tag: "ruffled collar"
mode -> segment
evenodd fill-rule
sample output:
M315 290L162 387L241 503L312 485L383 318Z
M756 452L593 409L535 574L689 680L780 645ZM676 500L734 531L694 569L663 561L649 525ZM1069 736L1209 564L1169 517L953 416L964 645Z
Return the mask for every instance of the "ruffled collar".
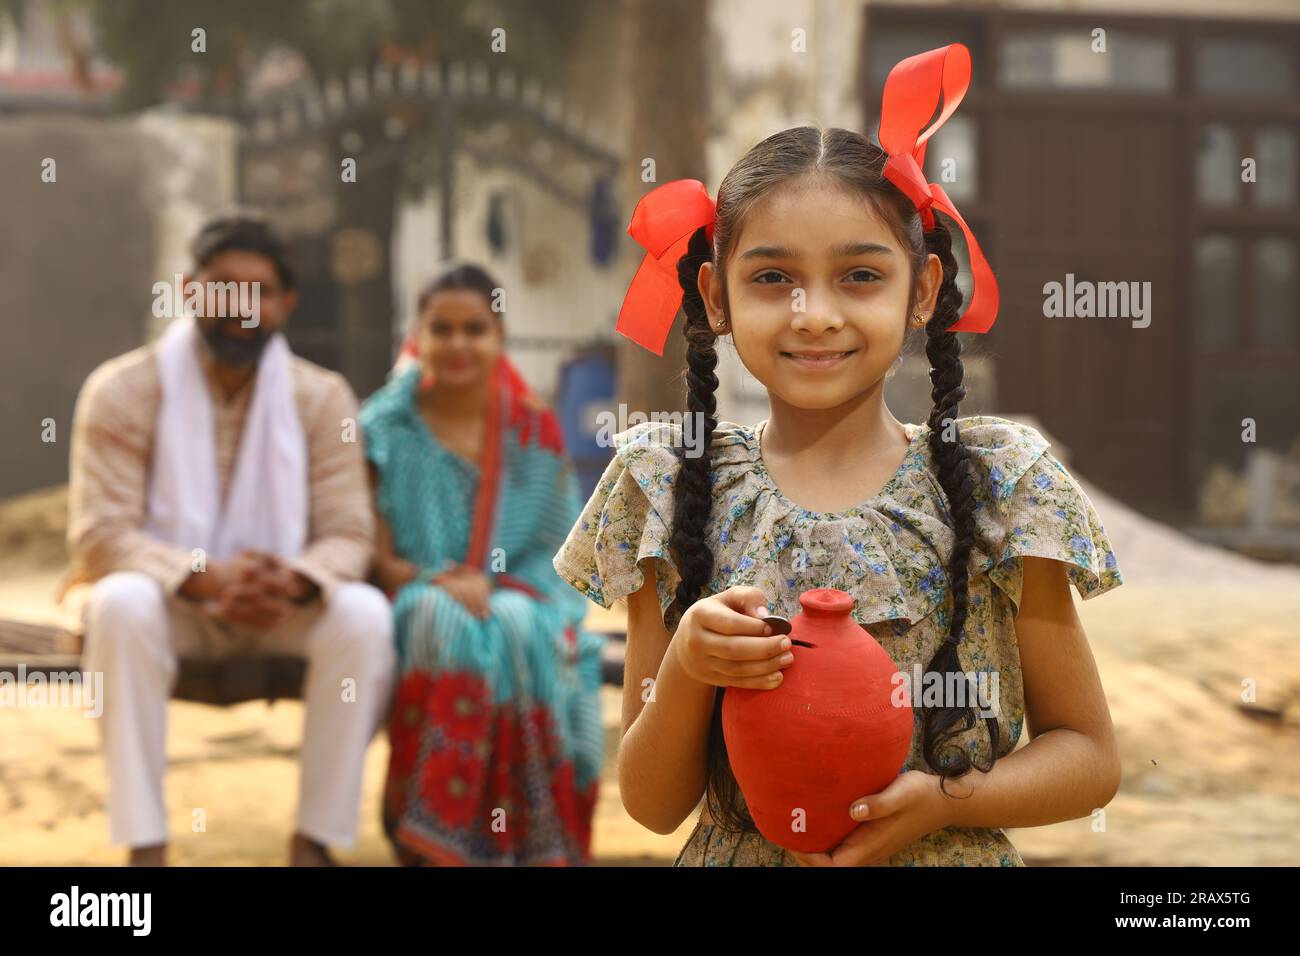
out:
M761 454L761 436L769 420L764 420L753 426L736 425L736 432L746 452L746 459L752 463L755 474L781 506L797 513L802 518L823 521L833 521L861 517L867 510L879 510L902 483L908 481L908 473L916 468L924 449L927 426L902 422L909 441L905 455L897 470L874 495L855 507L838 511L820 512L809 510L795 503L784 495L767 469Z
M798 613L799 582L788 576L786 550L800 548L827 564L823 579L803 586L844 586L857 600L854 616L862 624L880 621L915 624L946 604L949 589L947 567L955 541L947 498L932 465L928 425L903 423L910 441L901 465L877 492L859 506L836 512L813 512L785 497L764 465L759 442L765 421L752 426L720 421L710 444L713 502L708 533L715 560L714 588L742 585L759 586L786 615ZM976 541L969 564L972 579L992 567L1008 532L1005 505L1017 481L1049 446L1039 433L1028 426L992 416L970 416L957 421L975 473ZM614 436L616 448L664 525L672 527L674 482L680 466L674 449L681 444L681 426L651 421Z

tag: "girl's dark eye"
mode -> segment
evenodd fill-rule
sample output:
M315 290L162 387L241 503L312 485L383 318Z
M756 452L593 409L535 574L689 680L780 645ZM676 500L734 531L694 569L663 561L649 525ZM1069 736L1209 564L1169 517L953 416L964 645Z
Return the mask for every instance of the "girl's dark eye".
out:
M754 281L763 284L776 284L785 280L785 277L780 273L774 270L767 270L754 277Z
M868 282L878 280L880 276L866 269L856 269L848 275L849 281L864 282Z

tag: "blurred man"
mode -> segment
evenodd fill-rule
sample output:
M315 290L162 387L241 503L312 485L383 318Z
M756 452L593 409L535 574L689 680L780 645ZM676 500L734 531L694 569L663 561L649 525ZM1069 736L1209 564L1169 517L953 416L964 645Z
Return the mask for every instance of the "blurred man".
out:
M365 750L386 709L395 665L389 605L379 590L361 582L372 554L373 519L361 446L356 435L357 400L343 377L291 354L281 330L296 304L294 276L281 241L263 221L245 215L212 220L192 242L193 272L184 285L219 294L196 296L186 304L200 313L174 319L159 340L103 364L87 379L76 405L71 461L69 544L77 566L73 579L94 583L83 613L86 632L83 668L104 674L103 740L108 768L110 839L130 848L129 863L163 865L168 834L163 793L166 706L180 654L217 655L255 650L301 656L308 660L298 824L288 854L294 865L332 865L327 846L354 843ZM226 291L229 305L254 303L256 308L211 308Z

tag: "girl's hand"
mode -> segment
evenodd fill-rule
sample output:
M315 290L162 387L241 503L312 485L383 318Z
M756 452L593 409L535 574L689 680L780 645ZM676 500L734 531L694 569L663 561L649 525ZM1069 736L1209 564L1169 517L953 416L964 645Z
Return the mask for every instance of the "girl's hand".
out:
M779 686L783 677L782 669L793 662L790 639L783 635L773 635L771 629L761 618L767 616L766 597L760 589L752 587L732 587L721 593L697 601L684 614L669 646L689 676L702 683L723 687L733 686L755 689L772 689Z
M918 771L909 771L899 776L879 793L857 799L850 807L866 804L866 813L850 813L854 819L866 820L829 853L801 853L790 851L803 866L865 866L879 864L925 835L948 825L943 801L949 799L939 791L939 776Z
M435 582L441 586L473 615L481 619L486 619L489 615L489 599L492 588L487 576L477 569L462 565L435 577Z

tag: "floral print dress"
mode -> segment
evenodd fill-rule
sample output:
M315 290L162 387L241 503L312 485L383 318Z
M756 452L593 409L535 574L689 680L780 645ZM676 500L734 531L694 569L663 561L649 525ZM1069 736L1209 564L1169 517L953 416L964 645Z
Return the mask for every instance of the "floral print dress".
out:
M713 503L706 536L715 557L711 593L743 585L762 588L773 612L790 617L800 612L799 594L812 587L838 587L857 599L853 614L907 675L926 667L947 635L951 605L946 568L955 541L947 501L932 464L928 425L905 424L910 446L898 470L875 495L858 507L838 512L812 512L785 498L766 470L759 449L764 422L750 426L720 421L711 443ZM976 543L970 558L969 613L959 656L964 670L997 675L1000 758L1015 749L1023 728L1024 696L1015 624L1022 588L1023 556L1063 561L1070 580L1085 601L1123 583L1116 557L1092 503L1035 428L995 416L969 416L957 421L976 473ZM680 579L669 549L681 427L651 421L616 435L616 453L553 563L558 575L603 608L641 588L643 562L653 561L660 603L670 634L678 624L673 595ZM1024 861L1001 828L948 827L928 834L889 858L889 866L971 865L1024 866ZM736 834L714 825L706 807L676 862L676 866L799 865L793 856L755 832ZM989 734L983 720L957 738L980 764L989 759ZM931 772L921 753L920 713L905 768Z

